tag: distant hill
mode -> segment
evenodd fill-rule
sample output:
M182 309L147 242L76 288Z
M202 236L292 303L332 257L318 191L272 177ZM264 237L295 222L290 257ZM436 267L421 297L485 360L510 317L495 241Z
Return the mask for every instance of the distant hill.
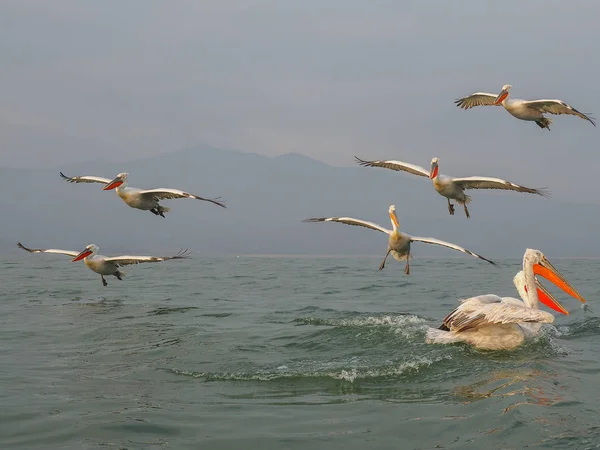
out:
M105 252L128 251L172 251L184 246L205 254L361 254L384 255L387 237L374 231L332 223L305 224L302 219L315 216L346 215L390 226L387 210L391 203L396 205L403 230L414 235L435 237L453 242L489 257L520 257L526 247L539 248L549 256L600 256L600 244L596 238L600 214L600 207L554 201L537 196L508 192L472 191L471 219L467 220L459 206L454 217L448 215L445 199L436 193L428 180L383 169L355 167L334 167L299 154L271 157L207 147L198 147L123 163L93 161L39 170L0 168L0 186L4 194L0 200L2 234L0 238L0 248L17 250L14 243L21 240L25 245L77 249L93 241ZM142 188L175 187L208 197L223 196L229 209L222 209L208 203L190 200L164 201L172 209L165 219L127 207L113 192L103 192L98 184L68 184L58 176L59 170L68 175L95 175L111 177L122 171L130 172L130 185ZM414 255L458 256L449 250L423 245L414 245Z

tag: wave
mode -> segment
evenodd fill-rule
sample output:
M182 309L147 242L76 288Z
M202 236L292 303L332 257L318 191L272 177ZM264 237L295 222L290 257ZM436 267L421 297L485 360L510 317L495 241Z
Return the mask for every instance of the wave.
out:
M371 367L367 365L351 367L346 366L353 361L346 361L346 364L337 363L340 367L333 367L336 363L321 364L321 368L307 369L305 365L314 365L314 361L309 361L304 364L296 364L296 368L291 368L286 364L270 370L258 370L254 372L200 372L190 371L173 368L169 369L172 374L199 379L207 382L214 381L259 381L263 382L276 381L296 381L320 379L353 383L360 381L376 381L384 379L395 379L416 374L443 360L452 359L449 355L434 357L418 356L407 360Z
M292 322L298 325L330 326L334 327L375 327L390 326L394 327L406 325L420 325L426 323L426 320L415 315L409 314L398 314L396 315L370 316L364 317L336 318L307 317L294 319Z
M163 315L175 313L184 313L191 310L200 309L197 307L192 306L188 306L186 307L159 307L147 313L149 315Z
M576 337L600 335L600 317L589 317L579 322L571 323L571 324L554 327L557 337L565 338L567 339Z

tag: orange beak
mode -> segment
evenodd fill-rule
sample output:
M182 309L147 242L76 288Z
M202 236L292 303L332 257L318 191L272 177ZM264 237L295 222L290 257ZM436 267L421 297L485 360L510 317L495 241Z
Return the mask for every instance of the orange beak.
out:
M429 178L432 179L436 178L438 176L439 168L436 164L430 172L430 174Z
M102 190L111 190L123 184L123 180L120 179L120 178L116 178L110 182L103 187Z
M495 105L501 104L504 99L508 96L508 92L506 90L502 90L494 102L494 106Z
M541 303L553 310L566 315L569 315L569 313L553 296L544 286L540 284L539 280L536 277L536 286L538 297ZM527 293L527 288L525 285L525 290Z
M79 253L73 260L72 258L72 262L75 262L81 260L90 255L94 252L90 251L92 250L86 249Z
M400 225L395 214L392 212L390 212L390 218L397 228L400 228Z
M545 258L540 264L534 264L533 269L534 274L541 276L550 281L569 295L585 303L586 301L570 284L558 270L552 266L552 264ZM545 302L542 302L554 310L568 314L565 308L557 301L556 301L552 295L545 291L545 294L553 300L548 300L553 306ZM543 301L541 296L539 301ZM542 285L538 285L539 288Z

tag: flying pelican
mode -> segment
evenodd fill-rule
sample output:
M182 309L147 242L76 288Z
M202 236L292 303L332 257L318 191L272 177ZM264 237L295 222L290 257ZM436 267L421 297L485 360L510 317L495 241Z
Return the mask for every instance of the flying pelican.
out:
M67 181L73 183L97 183L104 184L103 190L111 190L116 188L116 192L121 199L128 205L133 208L150 211L155 215L165 217L164 213L168 212L170 208L160 205L159 201L165 199L189 198L206 201L213 203L224 208L227 207L218 199L212 199L204 198L177 189L161 188L145 190L129 187L127 181L129 173L119 173L113 180L95 176L82 176L68 177L60 171L60 176Z
M497 265L494 262L471 251L457 245L434 238L422 237L415 237L399 231L400 225L396 213L395 205L389 206L389 214L393 229L389 230L381 226L374 223L348 217L309 218L302 221L305 222L338 222L355 226L360 226L382 232L389 235L387 252L378 269L382 270L390 253L398 261L406 260L405 272L408 276L410 272L409 263L411 242L420 242L439 245L463 252L488 262L493 265Z
M31 249L26 247L19 242L18 247L31 253L51 253L62 254L73 257L72 263L83 259L86 266L93 271L100 274L103 285L107 287L107 283L103 275L113 275L120 281L125 274L118 270L120 266L152 262L159 262L174 259L188 259L190 253L187 249L179 251L176 255L164 257L156 256L125 256L107 257L97 254L99 250L98 246L94 244L87 245L81 252L56 249Z
M447 198L448 204L448 208L450 215L454 215L455 210L453 204L449 201L452 199L463 205L466 217L471 218L467 206L472 198L464 193L464 189L489 189L510 190L525 193L530 193L540 195L545 197L549 197L549 193L545 188L535 189L526 187L504 180L497 178L474 176L476 177L455 178L440 174L438 164L440 158L434 157L431 161L429 171L419 166L399 161L391 160L369 161L363 160L355 156L355 158L361 166L370 167L382 167L397 171L404 171L417 175L430 178L436 191L441 195Z
M458 107L466 110L476 106L497 106L501 105L513 116L519 119L527 121L533 121L542 129L547 128L549 131L552 120L543 116L544 113L559 115L563 114L574 115L590 122L595 126L595 119L587 115L580 112L561 100L551 99L534 100L530 101L518 99L508 99L512 85L504 85L500 93L496 94L481 92L477 92L454 102Z
M559 312L568 315L568 311L536 280L536 275L542 276L555 284L568 294L582 302L586 301L552 265L539 250L527 249L523 257L522 288L519 288L519 273L514 281L524 301L513 298L504 298L491 294L482 295L463 300L461 304L444 319L443 324L439 329L430 328L427 333L426 342L443 344L465 342L477 348L495 350L512 349L522 344L526 338L537 335L543 323L551 323L555 320L553 314L538 309L539 300Z

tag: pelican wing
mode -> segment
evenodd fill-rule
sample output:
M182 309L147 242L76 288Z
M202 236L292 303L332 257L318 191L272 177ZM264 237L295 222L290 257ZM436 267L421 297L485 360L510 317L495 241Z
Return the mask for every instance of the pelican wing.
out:
M478 92L466 97L456 100L454 103L459 107L466 110L478 106L499 106L502 104L500 103L496 105L495 101L498 96L497 94L494 94L482 92Z
M544 188L536 189L523 186L504 180L498 178L474 176L476 177L455 178L452 180L464 189L490 189L513 190L519 192L537 194L545 197L549 197L549 192Z
M113 262L119 266L130 265L143 263L156 262L160 262L169 260L174 259L189 259L190 251L186 249L181 249L176 255L164 257L156 256L132 256L128 255L106 258L105 257L105 261L109 262Z
M454 244L448 242L433 238L425 237L411 237L411 241L416 242L420 242L439 245L443 246L466 253L470 255L488 262L496 267L496 263L484 257L469 250Z
M211 199L205 198L189 193L177 189L163 188L157 188L159 189L143 190L139 191L138 194L144 196L148 196L153 197L157 199L167 199L190 198L210 202L222 207L226 208L225 204L218 200L221 198Z
M69 177L60 172L60 176L66 181L73 183L95 183L106 184L113 180L105 178L94 176L81 176Z
M449 314L443 321L444 325L450 330L454 332L458 332L494 324L522 323L526 322L551 323L554 321L554 316L548 312L526 307L524 304L517 304L518 300L512 299L503 299L495 295L489 294L471 298L463 301L461 305Z
M542 113L546 113L558 115L566 114L569 115L574 115L590 122L595 126L595 119L588 115L584 114L562 101L555 99L543 99L539 100L527 101L523 102L524 106L538 110Z
M420 176L429 177L429 171L428 171L422 167L408 163L394 160L387 160L369 161L363 160L355 156L355 158L361 166L368 167L381 167L386 168L397 171L403 171L411 173Z
M80 252L76 251L63 250L57 249L34 249L28 248L23 245L19 242L17 244L18 247L31 253L48 253L63 254L68 256L73 257L77 256Z
M390 235L391 231L377 224L353 218L347 217L330 217L328 218L310 218L302 220L307 223L316 222L336 222L343 223L348 225L359 226L379 231Z

